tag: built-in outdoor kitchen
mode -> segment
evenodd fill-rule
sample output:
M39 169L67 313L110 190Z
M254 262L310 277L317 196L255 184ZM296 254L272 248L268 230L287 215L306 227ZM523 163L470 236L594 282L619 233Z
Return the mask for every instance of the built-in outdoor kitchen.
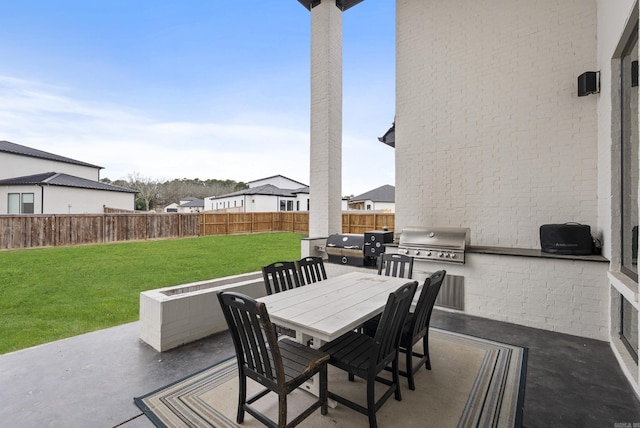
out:
M359 234L334 234L327 238L325 243L316 247L325 252L328 262L375 269L378 255L384 252L405 254L414 258L413 278L420 281L439 269L446 269L448 281L442 286L436 305L444 310L461 311L468 314L560 332L606 340L610 328L608 319L599 315L608 311L608 297L602 284L595 282L593 278L604 278L609 267L609 260L598 254L586 254L582 251L574 251L582 254L561 254L573 251L548 252L538 249L473 245L471 228L411 226L396 232L374 230ZM567 309L577 305L581 311Z

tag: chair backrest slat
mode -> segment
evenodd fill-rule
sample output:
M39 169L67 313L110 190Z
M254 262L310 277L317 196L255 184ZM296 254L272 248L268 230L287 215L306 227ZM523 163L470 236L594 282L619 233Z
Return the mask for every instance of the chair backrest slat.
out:
M263 267L262 268L263 277L267 293L269 295L301 286L295 262L291 261L279 261Z
M413 257L401 254L384 253L379 257L378 264L378 274L381 275L397 277L411 279L413 270Z
M386 304L375 335L374 340L378 348L374 360L370 362L374 365L383 363L393 357L397 349L404 324L413 298L418 284L415 280L407 283L394 292L390 294Z
M297 261L298 271L301 285L305 285L328 279L327 278L326 272L322 257L310 256L309 257L305 257Z

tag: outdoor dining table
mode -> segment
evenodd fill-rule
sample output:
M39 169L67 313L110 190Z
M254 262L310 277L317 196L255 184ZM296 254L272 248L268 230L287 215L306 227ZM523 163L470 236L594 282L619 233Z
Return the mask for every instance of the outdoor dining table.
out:
M311 339L312 347L317 348L351 330L355 329L371 318L383 312L389 294L409 281L408 279L385 276L364 272L354 271L301 287L262 297L257 300L265 303L272 323L295 330L297 342L308 343ZM318 395L318 382L310 382L304 385L305 390Z

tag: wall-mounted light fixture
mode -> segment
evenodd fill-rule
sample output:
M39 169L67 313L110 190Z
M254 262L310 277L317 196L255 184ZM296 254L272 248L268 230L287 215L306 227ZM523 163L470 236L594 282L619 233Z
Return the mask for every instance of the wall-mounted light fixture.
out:
M578 95L579 97L601 92L600 91L600 71L588 71L578 76Z

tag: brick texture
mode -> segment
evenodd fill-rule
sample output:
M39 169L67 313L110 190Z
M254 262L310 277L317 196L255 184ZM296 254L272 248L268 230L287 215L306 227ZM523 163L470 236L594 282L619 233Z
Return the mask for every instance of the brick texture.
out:
M540 224L573 221L590 224L597 231L597 117L595 97L577 97L577 75L596 68L596 2L543 0L536 2L517 0L465 1L397 0L397 72L396 177L397 229L412 225L464 226L471 228L473 244L538 249Z
M396 230L415 225L470 227L472 245L524 248L539 248L539 226L548 223L579 222L591 225L593 233L598 234L598 161L597 96L577 97L577 76L586 71L597 70L596 0L542 0L534 2L522 0L397 0L396 137ZM607 283L607 263L471 254L467 265L442 267L465 278L465 313L545 329L605 340L609 337L609 291ZM437 270L433 264L420 269Z

